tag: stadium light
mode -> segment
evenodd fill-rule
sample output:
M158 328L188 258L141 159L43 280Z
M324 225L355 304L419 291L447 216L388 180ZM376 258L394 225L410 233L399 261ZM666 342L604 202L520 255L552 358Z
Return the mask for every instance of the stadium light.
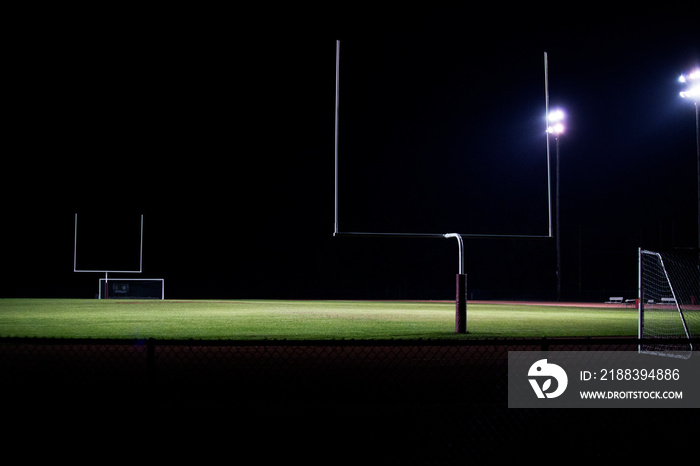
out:
M564 133L565 129L564 122L566 115L562 109L553 109L547 116L547 132L555 136L556 146L555 156L556 164L555 210L555 228L556 250L557 263L556 266L557 290L557 301L561 300L561 264L560 241L559 189L560 184L559 179L559 136Z
M557 136L565 132L565 128L564 123L563 123L566 118L564 111L560 109L555 109L550 112L547 117L548 125L547 132L553 134Z
M680 97L694 99L696 102L700 96L700 68L695 69L686 75L681 75L679 78L679 82L687 85L685 90L680 92Z
M680 83L685 84L685 89L680 92L680 96L685 99L689 99L694 100L696 125L696 147L697 169L698 195L698 246L700 249L700 118L698 114L698 102L700 99L700 68L696 68L686 75L682 75L678 78Z

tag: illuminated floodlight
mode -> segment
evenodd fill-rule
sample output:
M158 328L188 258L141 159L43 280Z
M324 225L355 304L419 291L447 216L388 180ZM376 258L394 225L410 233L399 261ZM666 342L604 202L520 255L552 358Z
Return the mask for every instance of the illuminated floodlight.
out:
M696 85L689 87L686 91L682 91L680 92L680 96L684 98L693 98L697 100L700 96L700 84L696 84Z
M566 116L563 110L559 109L555 109L550 112L547 118L549 125L546 132L558 135L563 133L565 129L563 122L565 120Z
M553 125L548 127L548 132L553 134L558 135L563 133L565 129L564 125L561 123L557 123Z
M680 92L680 96L684 98L694 99L696 101L700 99L700 69L695 69L686 75L681 75L679 78L679 82L687 85L686 89Z
M692 71L687 75L681 75L679 78L679 82L684 83L695 80L700 79L700 69L696 69Z
M548 117L548 121L552 123L560 122L564 120L565 119L565 115L562 109L555 109L550 112Z

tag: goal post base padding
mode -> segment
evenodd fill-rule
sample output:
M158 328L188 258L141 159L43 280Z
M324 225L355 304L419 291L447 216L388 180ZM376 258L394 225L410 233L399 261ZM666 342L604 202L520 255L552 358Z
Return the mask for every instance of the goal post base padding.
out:
M467 320L466 315L467 296L466 289L466 274L456 274L456 321L455 325L456 329L455 331L459 334L467 332L466 327Z

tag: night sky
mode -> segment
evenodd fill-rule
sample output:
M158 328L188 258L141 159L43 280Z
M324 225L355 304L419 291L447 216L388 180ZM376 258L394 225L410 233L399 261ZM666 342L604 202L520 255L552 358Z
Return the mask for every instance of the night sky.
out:
M458 263L455 239L333 238L335 58L336 38L341 40L340 113L340 230L346 231L547 235L548 219L543 53L548 52L550 105L567 110L567 132L560 138L562 287L564 299L598 300L613 296L635 297L638 246L653 249L693 248L698 246L696 138L694 106L679 96L678 75L700 64L700 33L688 11L608 11L602 8L412 7L388 10L335 3L331 6L169 10L37 10L18 13L5 71L9 121L5 124L2 195L2 239L0 297L94 297L99 275L72 273L74 213L79 213L79 268L138 268L139 215L144 214L143 278L165 278L167 298L295 298L452 299ZM550 299L556 295L554 239L467 239L465 244L468 286L473 299L511 298Z

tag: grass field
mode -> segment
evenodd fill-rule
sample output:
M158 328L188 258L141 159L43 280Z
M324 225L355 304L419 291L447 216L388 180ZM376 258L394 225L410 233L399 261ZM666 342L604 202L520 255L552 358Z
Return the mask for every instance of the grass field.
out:
M637 311L632 309L497 303L468 303L467 335L457 335L454 331L455 308L453 303L440 302L378 301L298 301L264 300L198 301L140 301L49 299L0 299L0 337L159 339L224 339L247 340L281 339L298 340L365 339L437 339L515 337L560 337L637 336Z

